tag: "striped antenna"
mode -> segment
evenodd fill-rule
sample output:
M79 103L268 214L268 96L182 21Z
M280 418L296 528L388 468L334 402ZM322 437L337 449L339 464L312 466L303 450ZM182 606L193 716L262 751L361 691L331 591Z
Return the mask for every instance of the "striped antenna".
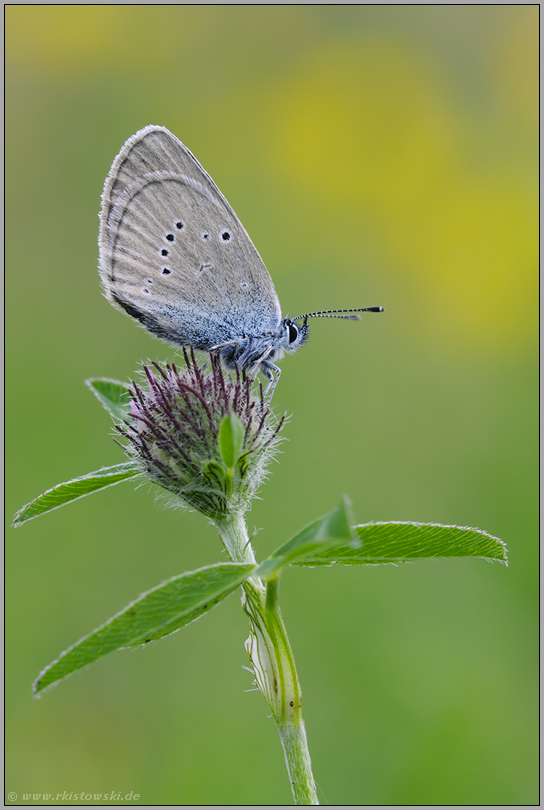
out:
M359 320L360 316L356 314L349 314L347 313L370 312L383 312L385 308L378 306L368 307L356 309L345 309L314 312L292 318L290 320L295 321L299 319L304 319L316 317L322 317L339 318L355 320Z

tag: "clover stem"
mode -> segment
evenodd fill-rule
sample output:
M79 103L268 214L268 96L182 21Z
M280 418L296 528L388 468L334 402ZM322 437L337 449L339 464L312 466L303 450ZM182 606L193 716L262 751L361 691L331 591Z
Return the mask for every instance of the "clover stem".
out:
M222 519L214 521L220 535L222 541L230 557L233 562L255 564L256 561L244 518L242 513L234 512Z
M319 805L316 789L311 767L311 763L304 722L300 720L299 724L285 725L277 725L283 747L287 769L289 774L293 796L296 805Z
M255 682L270 706L279 731L294 799L296 805L318 805L315 783L312 775L311 764L301 706L301 690L292 653L278 602L279 577L266 581L266 587L260 578L250 578L243 585L242 605L250 620L250 635L245 645L255 674ZM243 517L239 514L232 516L217 526L224 544L233 561L254 563L255 559Z
M267 581L266 588L266 610L267 622L274 645L279 666L279 678L281 715L275 717L284 752L285 760L296 805L319 805L312 770L304 722L302 718L302 696L292 652L278 602L279 578Z

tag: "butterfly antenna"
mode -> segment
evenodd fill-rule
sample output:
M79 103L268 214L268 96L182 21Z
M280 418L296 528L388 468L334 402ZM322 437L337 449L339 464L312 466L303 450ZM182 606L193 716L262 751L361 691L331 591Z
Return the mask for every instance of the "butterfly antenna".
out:
M369 307L354 309L347 309L333 310L314 312L292 318L290 319L293 321L300 319L304 319L316 317L323 317L338 318L356 320L360 320L360 316L355 313L364 312L383 312L385 308L378 306L372 306L374 307Z

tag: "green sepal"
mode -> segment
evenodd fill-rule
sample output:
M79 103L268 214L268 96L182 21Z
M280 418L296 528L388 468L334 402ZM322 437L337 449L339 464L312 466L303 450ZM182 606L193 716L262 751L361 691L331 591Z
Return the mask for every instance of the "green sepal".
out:
M337 509L309 524L286 543L274 551L257 569L256 574L265 579L271 579L276 577L284 566L304 558L311 554L315 556L338 546L354 549L361 545L352 526L353 524L350 501L345 495L343 501Z
M211 486L215 487L217 486L226 493L229 491L230 487L228 472L221 464L213 460L210 460L203 465L204 474L209 481Z
M230 411L222 420L218 436L219 447L222 459L225 465L231 474L235 467L240 457L243 448L245 433L244 427L238 416L234 413Z
M66 504L104 488L112 486L139 474L140 470L134 462L127 462L98 470L56 486L48 490L20 509L14 517L12 525L18 527L27 521L58 508Z
M128 386L121 382L115 380L104 378L88 378L85 383L102 405L110 414L114 418L121 421L125 419L129 412L129 405L131 397Z
M34 693L37 694L77 670L114 651L146 644L173 633L210 610L246 580L255 569L255 564L219 563L174 577L145 593L104 624L69 648L55 661L43 670L34 684Z

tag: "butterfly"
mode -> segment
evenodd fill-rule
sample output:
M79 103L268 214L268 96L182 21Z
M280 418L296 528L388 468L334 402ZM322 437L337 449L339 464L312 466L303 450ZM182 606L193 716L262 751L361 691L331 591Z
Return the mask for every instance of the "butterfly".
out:
M309 334L308 319L319 317L359 319L358 313L383 311L383 307L368 307L352 310L331 310L284 318L270 274L247 233L226 199L192 153L167 128L151 125L144 128L128 139L115 159L104 185L99 234L99 269L105 295L112 304L134 318L153 335L170 343L206 351L217 350L227 367L261 372L270 380L266 390L272 393L281 371L275 363L285 352L292 353L303 345Z

